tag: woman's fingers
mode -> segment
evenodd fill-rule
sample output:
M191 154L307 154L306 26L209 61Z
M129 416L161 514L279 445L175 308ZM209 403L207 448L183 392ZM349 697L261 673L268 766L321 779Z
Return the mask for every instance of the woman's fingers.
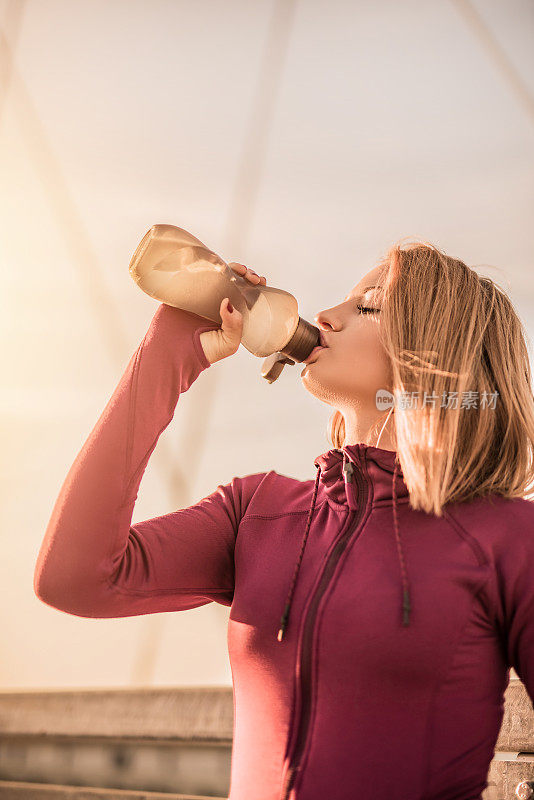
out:
M237 262L229 262L229 266L231 267L233 271L237 273L237 274L244 275L247 269L248 268L244 265Z
M255 284L262 283L266 286L266 280L265 276L260 276L253 270L249 268L242 264L235 262L230 262L229 265L233 271Z

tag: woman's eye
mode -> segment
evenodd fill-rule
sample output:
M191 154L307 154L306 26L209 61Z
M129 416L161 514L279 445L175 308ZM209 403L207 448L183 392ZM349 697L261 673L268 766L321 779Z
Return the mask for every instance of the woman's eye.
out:
M357 305L357 308L363 313L373 313L378 312L381 310L379 309L373 308L361 306L362 305Z

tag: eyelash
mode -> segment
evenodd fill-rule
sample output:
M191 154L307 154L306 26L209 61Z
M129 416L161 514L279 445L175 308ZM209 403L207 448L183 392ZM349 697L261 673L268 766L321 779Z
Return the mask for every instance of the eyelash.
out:
M371 313L380 311L380 309L373 308L361 306L362 305L357 305L356 307L362 312L371 312Z

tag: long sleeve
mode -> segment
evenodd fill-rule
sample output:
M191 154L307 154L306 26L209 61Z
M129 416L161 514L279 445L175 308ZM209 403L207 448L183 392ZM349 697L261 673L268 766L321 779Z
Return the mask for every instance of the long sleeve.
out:
M119 383L64 480L41 545L34 572L34 590L39 599L57 609L83 617L119 617L192 608L214 600L230 606L233 597L234 575L234 545L238 526L247 503L263 474L234 479L191 507L131 525L133 511L144 470L161 434L173 418L178 398L209 365L199 339L200 332L219 327L194 314L161 303L146 334L132 357Z

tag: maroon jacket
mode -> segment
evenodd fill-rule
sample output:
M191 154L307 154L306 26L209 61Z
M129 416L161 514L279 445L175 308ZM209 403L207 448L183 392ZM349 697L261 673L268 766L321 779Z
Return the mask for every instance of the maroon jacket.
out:
M412 510L395 452L360 443L329 450L315 459L316 480L299 480L271 470L232 479L192 506L131 525L132 516L142 476L160 435L172 420L178 398L208 365L198 334L218 327L195 315L161 304L112 396L69 471L57 499L36 563L34 588L38 597L49 605L77 616L105 618L187 610L214 601L231 607L228 634L235 707L230 800L478 800L483 790L503 715L503 695L512 665L534 698L534 504L526 499L506 499L495 495L460 504L448 504L442 517Z

